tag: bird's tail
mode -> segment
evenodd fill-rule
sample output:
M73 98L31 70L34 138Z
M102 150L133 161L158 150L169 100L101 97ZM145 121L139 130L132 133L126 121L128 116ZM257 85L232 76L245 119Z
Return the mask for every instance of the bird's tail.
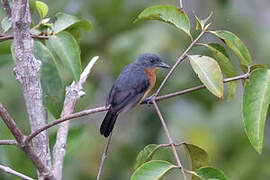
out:
M111 110L109 110L106 115L100 127L100 133L106 137L108 137L112 131L115 123L118 116L119 115Z

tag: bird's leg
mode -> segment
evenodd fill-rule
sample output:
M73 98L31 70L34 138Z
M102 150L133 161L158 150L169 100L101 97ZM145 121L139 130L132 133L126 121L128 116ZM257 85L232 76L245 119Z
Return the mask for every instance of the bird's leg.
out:
M151 104L152 99L156 97L156 94L155 93L153 94L147 98L145 100L148 106L150 106L150 102Z

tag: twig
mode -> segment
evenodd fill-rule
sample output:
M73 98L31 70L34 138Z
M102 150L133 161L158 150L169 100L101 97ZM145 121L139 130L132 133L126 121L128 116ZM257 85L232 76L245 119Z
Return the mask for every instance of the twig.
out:
M103 153L101 162L98 173L97 178L96 180L100 180L101 175L104 165L106 158L107 158L109 146L111 141L112 134L111 132L108 138L106 146Z
M53 180L55 179L52 173L48 167L42 162L40 158L29 144L25 144L25 141L26 137L20 130L15 122L9 114L7 110L4 108L2 104L0 104L0 115L2 119L9 129L15 138L18 144L18 147L24 151L34 164L42 176L49 177L47 178Z
M25 180L34 180L34 179L27 176L14 170L9 167L8 167L1 165L0 164L0 169L3 170L3 171L16 176Z
M99 107L85 110L71 114L62 118L60 118L56 120L49 123L45 126L32 133L28 136L27 135L26 141L30 142L33 137L34 137L41 132L47 129L65 121L80 117L95 113L107 111L109 108L110 107L101 106L103 107ZM190 88L180 91L173 93L168 94L156 97L155 101L157 102L160 101L178 96L195 91L205 88L207 88L203 85L201 85L194 87ZM225 83L238 80L245 79L249 77L250 73L248 71L248 73L238 76L230 78L224 79L224 83ZM143 100L141 104L147 104L147 101ZM149 103L152 104L152 102Z
M0 42L12 39L14 38L14 36L10 34L1 34L0 38ZM31 37L35 39L48 39L48 36L36 35L31 34Z
M180 0L179 3L181 9L183 9L183 2L184 1Z
M157 96L169 78L175 70L180 63L186 58L187 54L196 43L203 35L206 31L206 29L202 31L194 41L192 41L192 42L189 46L178 59L177 61L171 69L167 75L162 82L160 86L156 92L155 93L156 97Z
M0 145L17 145L17 141L15 140L0 140Z
M9 17L10 18L12 14L12 11L10 7L9 2L8 0L2 0L2 2L4 6L6 12Z
M170 144L174 155L178 166L181 168L180 170L184 178L184 180L187 180L187 178L182 165L179 157L176 150L175 145L168 130L167 126L161 113L155 100L153 99L152 101L154 105L156 111L160 119L163 126L165 132L168 138L169 142L169 144Z
M82 86L83 86L86 81L86 80L90 74L92 68L98 59L100 57L96 56L91 59L89 63L81 74L80 79L77 83L73 82L70 86L66 88L66 98L65 96L64 106L61 115L61 117L65 117L69 115L73 112L78 99L84 95L85 93ZM62 172L64 160L66 149L66 144L68 135L69 125L69 121L67 121L61 124L60 123L57 133L56 142L53 149L54 158L53 169L55 175L58 180L62 180Z

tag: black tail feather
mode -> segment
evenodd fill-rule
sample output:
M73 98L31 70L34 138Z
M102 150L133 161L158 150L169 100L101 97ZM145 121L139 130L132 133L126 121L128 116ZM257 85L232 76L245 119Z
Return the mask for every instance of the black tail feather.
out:
M115 113L110 110L109 110L106 115L100 127L100 133L106 137L108 137L112 131L115 123L118 116L119 115Z

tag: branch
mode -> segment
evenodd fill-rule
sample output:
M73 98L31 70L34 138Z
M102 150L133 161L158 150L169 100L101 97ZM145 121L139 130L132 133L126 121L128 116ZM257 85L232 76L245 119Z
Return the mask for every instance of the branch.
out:
M41 132L60 123L65 122L65 121L80 117L95 113L107 111L109 108L110 107L101 106L103 107L99 107L85 110L75 113L69 115L65 117L61 118L58 119L49 123L43 127L34 132L31 133L26 139L26 141L30 142L32 138L39 134ZM180 91L164 95L156 97L155 101L157 102L178 96L195 91L205 88L207 88L203 85L199 85L199 86L194 87ZM248 78L250 74L250 72L245 73L247 74L240 75L235 77L224 79L224 83ZM142 104L147 104L147 101L145 100L140 103ZM152 104L152 102L149 103Z
M1 34L0 37L0 42L12 39L14 38L14 36L10 34ZM48 39L48 36L36 35L31 34L31 37L37 39Z
M183 9L183 2L184 1L180 0L179 3L181 9Z
M9 114L7 110L4 108L2 104L0 104L0 115L4 122L7 126L15 138L18 144L17 146L24 151L34 164L37 168L39 170L40 174L45 176L52 180L54 180L54 177L52 173L49 168L45 165L44 164L39 157L34 151L32 147L27 143L26 145L25 141L26 137L20 130L15 122Z
M66 88L66 95L63 108L61 115L62 118L70 115L74 110L75 105L77 102L77 100L85 94L82 87L89 75L94 64L95 64L99 57L95 56L89 63L81 74L80 79L78 83L73 82L70 86ZM58 180L62 180L62 172L64 160L66 149L66 144L68 135L69 125L69 121L67 121L59 125L59 128L57 133L56 142L53 149L54 159L53 170L55 175ZM31 140L34 136L30 137L27 141Z
M15 140L0 140L0 145L17 145L17 141Z
M187 54L196 43L203 35L206 31L208 29L204 29L198 36L189 46L178 59L177 61L171 69L167 75L162 82L160 86L156 92L155 93L156 97L157 96L169 78L175 70L180 63L186 58Z
M184 178L184 180L187 180L187 178L182 165L179 157L176 150L175 145L168 130L167 126L161 113L155 100L153 98L152 103L153 103L157 113L160 119L164 129L169 141L169 145L170 144L174 155L178 166L180 167L180 170Z
M16 176L25 180L34 180L34 179L27 176L14 170L9 167L8 167L1 165L0 164L0 169L3 171Z
M97 178L96 180L100 180L101 175L104 165L106 158L107 158L109 146L111 141L112 133L113 132L111 132L108 138L107 143L102 156L102 159L98 173Z
M11 17L12 13L12 11L10 7L9 2L8 0L2 0L2 2L4 6L6 12L9 18Z

